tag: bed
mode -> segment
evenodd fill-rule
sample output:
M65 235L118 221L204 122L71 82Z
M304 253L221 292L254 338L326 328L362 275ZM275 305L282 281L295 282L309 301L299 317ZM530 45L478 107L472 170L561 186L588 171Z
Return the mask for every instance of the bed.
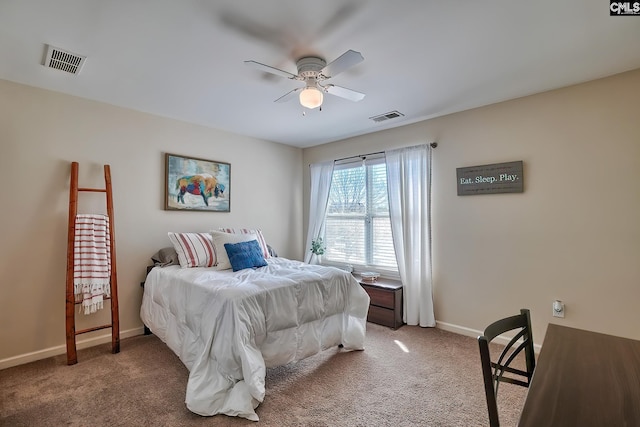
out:
M204 416L223 414L259 421L255 409L264 398L266 368L292 363L334 346L342 345L345 351L364 350L364 345L369 297L350 273L336 268L308 264L280 257L269 257L264 267L222 271L209 267L182 268L178 265L152 268L145 282L141 313L144 324L176 354L190 371L185 399L188 410Z

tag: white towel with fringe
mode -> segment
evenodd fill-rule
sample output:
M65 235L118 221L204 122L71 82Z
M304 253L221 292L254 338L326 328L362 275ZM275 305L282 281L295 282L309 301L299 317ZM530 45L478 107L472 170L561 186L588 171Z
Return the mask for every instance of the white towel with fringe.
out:
M77 214L75 221L74 262L74 289L75 301L82 304L80 309L85 315L93 313L103 308L103 297L110 297L111 258L110 247L109 218L105 215L85 214Z

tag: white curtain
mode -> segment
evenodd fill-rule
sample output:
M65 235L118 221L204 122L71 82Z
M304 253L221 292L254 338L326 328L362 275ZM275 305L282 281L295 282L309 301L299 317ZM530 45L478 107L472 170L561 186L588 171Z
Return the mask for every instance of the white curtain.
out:
M390 215L392 233L399 272L403 284L404 320L408 325L418 325L424 327L435 327L435 318L433 308L432 285L431 228L430 210L431 178L431 146L424 145L385 151Z
M305 249L304 261L308 263L312 261L311 243L312 239L322 236L324 231L324 223L333 172L334 160L310 165L310 184L311 182L308 228Z

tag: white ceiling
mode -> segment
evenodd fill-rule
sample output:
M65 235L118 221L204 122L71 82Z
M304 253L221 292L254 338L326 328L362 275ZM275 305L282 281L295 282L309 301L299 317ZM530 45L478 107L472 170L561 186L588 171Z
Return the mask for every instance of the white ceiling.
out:
M0 0L0 78L297 147L307 147L615 74L640 67L640 16L610 17L606 0L449 0L360 1L354 0ZM361 52L365 60L329 81L366 94L365 99L357 103L326 94L322 110L304 110L296 100L281 104L272 102L301 83L266 74L246 66L243 61L255 60L296 74L295 60L304 55L318 55L330 62L349 49ZM46 43L88 57L78 76L43 67ZM368 118L395 110L405 116L378 124Z

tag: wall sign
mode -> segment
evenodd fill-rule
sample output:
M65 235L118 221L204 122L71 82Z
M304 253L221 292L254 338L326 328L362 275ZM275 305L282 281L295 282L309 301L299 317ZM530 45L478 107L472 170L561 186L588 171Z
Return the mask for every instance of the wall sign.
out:
M457 168L457 195L493 194L498 193L506 193L523 192L523 161L515 161L513 162L501 163L468 167Z

